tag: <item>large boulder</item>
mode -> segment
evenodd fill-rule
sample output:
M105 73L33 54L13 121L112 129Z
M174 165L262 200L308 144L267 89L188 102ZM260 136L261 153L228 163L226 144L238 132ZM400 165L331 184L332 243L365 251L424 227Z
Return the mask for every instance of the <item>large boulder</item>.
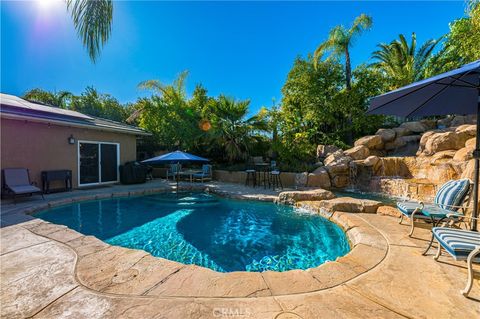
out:
M433 165L437 165L441 163L444 163L452 159L455 155L457 151L455 150L444 150L446 151L442 151L435 153L431 158L431 162L429 162Z
M324 164L327 166L331 166L343 164L348 164L351 160L352 159L348 156L346 156L342 150L337 150L336 152L332 153L324 160Z
M413 133L422 133L426 131L427 129L425 125L420 122L405 122L400 125L400 128L403 128Z
M331 186L330 177L326 169L324 168L320 168L316 170L314 171L316 172L308 174L307 186L309 187L313 187L330 188Z
M324 209L330 212L340 211L344 212L357 213L376 213L377 209L382 203L377 201L347 197L342 197L322 201L318 204L319 208Z
M341 149L334 145L318 145L317 148L317 158L321 158L322 159L327 157L328 155L337 151Z
M350 182L350 180L349 175L341 174L343 175L335 175L332 177L331 178L331 183L332 187L339 188L344 188L348 186Z
M394 132L395 130L396 137L402 137L400 136L410 135L412 132L407 129L403 127L396 127L398 128L393 128Z
M366 160L361 161L361 165L368 167L371 167L371 172L373 172L373 175L381 175L382 165L382 160L377 156L370 156L365 159Z
M465 138L467 140L471 138L476 136L476 125L467 124L459 126L455 129L455 133L460 135L461 138Z
M362 160L368 157L369 155L369 149L366 147L362 145L359 145L345 151L344 150L344 154L348 156L354 160Z
M466 147L470 148L475 149L476 145L476 138L470 138L472 139L468 139L465 143L465 147Z
M458 161L465 162L473 158L473 153L474 149L473 148L469 148L466 147L459 149L455 154L453 158L454 161Z
M334 175L348 175L349 173L349 164L340 164L336 165L330 165L325 167L325 168L330 175L331 179Z
M461 178L468 178L472 181L474 181L475 164L475 160L474 159L470 159L465 166L465 168L462 173Z
M376 156L368 156L363 162L363 164L367 166L371 166L375 167L380 161L380 158Z
M406 136L402 136L401 139L402 139L407 143L416 143L420 141L421 137L420 135L408 135Z
M384 143L389 142L395 139L396 135L396 132L392 129L379 129L376 133L375 135L377 135L381 137Z
M288 204L294 204L299 201L312 201L327 200L335 198L335 195L330 191L319 188L319 189L310 190L302 191L289 191L281 192L278 196L277 203Z
M429 132L425 132L421 137L419 145L419 148L417 152L417 156L419 156L423 155L423 152L425 148L425 146L430 137L437 133L436 131L427 131Z
M403 138L403 136L395 138L393 141L386 143L385 144L385 150L389 151L394 150L395 150L406 145L406 141Z
M384 144L380 135L372 135L370 136L366 136L361 138L356 141L355 140L354 146L360 146L362 145L370 149L383 149Z
M457 126L462 125L466 123L466 118L465 116L457 115L452 120L450 124L450 126L454 127Z
M464 147L465 143L470 137L470 135L461 133L460 134L455 132L449 131L450 132L437 133L430 135L427 140L422 154L429 156L434 154L437 152L445 150L457 150Z
M424 119L420 121L424 126L425 126L426 130L433 130L437 128L437 122L436 120Z

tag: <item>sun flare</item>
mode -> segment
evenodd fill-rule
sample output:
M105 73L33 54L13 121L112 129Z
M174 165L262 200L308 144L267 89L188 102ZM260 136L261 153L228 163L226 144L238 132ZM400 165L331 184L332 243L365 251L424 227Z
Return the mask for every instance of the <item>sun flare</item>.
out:
M62 0L36 0L37 6L41 11L48 11L60 6L61 4L62 6L63 2Z

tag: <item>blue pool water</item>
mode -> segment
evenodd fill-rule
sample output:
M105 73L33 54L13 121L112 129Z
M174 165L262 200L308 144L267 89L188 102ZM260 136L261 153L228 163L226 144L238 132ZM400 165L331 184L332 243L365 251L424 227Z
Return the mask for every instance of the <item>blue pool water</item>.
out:
M163 193L145 196L120 198L83 202L59 207L35 214L40 218L55 223L65 225L84 234L93 235L109 244L144 250L156 256L188 264L194 264L222 272L239 271L263 271L267 270L282 271L315 267L325 262L346 254L350 248L344 232L335 224L319 216L308 213L289 206L258 202L227 199L204 193L190 193L177 195L169 193Z

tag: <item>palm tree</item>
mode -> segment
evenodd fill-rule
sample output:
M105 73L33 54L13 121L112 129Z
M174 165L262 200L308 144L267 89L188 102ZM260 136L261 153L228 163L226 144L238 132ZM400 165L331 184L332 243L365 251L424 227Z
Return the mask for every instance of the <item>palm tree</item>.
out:
M433 56L433 51L440 40L431 39L427 41L417 50L417 45L416 34L412 33L410 45L403 34L399 34L399 39L393 40L390 44L382 43L378 45L379 49L373 53L372 58L376 61L370 65L383 72L390 81L391 89L397 88L425 78L428 73L429 75L430 60Z
M370 29L372 25L372 18L365 14L360 14L354 21L351 27L347 29L342 25L334 27L330 32L327 40L319 45L314 54L314 62L316 67L318 62L326 52L329 52L331 57L345 57L345 63L346 89L351 90L351 71L350 50L355 39L365 31Z
M25 93L24 96L25 99L42 103L47 104L51 106L67 109L72 98L73 94L67 91L51 92L47 91L37 88L35 88Z
M219 145L223 150L225 155L229 162L237 160L245 159L253 143L260 137L258 132L267 130L266 123L261 116L257 115L247 118L248 111L250 100L237 101L232 98L220 95L213 114L213 131L211 137L216 142L211 145Z
M91 61L95 63L99 55L102 46L106 43L110 36L113 16L113 4L112 0L66 0L67 5L67 9L71 14L75 28L84 45L88 51Z
M177 109L185 108L187 104L187 99L185 83L189 73L186 69L180 73L171 85L167 85L155 79L153 80L148 80L140 82L137 86L139 89L152 91L165 99L169 105L173 105ZM129 123L133 122L141 115L144 110L144 105L140 104L138 108L133 112L127 120Z

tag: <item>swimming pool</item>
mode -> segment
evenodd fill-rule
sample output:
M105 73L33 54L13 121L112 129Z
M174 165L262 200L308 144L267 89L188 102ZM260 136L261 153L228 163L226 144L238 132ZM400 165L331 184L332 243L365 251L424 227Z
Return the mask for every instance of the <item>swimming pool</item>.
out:
M35 216L57 224L62 224L87 235L93 235L109 244L144 250L155 256L188 264L194 264L222 272L241 271L284 271L294 269L308 269L346 254L350 249L345 233L335 224L319 216L288 206L253 201L235 200L198 192L175 195L170 193L82 202L54 208L35 214Z

